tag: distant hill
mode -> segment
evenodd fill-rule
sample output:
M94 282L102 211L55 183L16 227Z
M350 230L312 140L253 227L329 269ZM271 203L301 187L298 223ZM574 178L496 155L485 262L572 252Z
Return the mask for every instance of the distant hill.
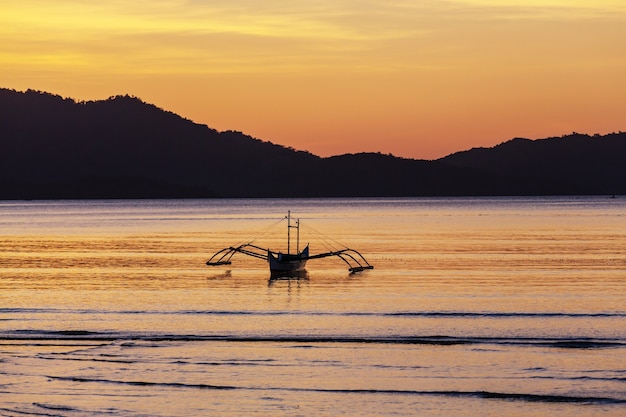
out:
M561 137L533 140L517 138L491 148L478 148L453 154L439 160L452 166L477 169L497 175L522 175L530 180L537 180L561 184L565 193L568 189L573 194L626 194L626 131L603 136L597 135L592 136L575 133Z
M43 92L0 89L0 199L109 198L256 197L429 196L600 194L626 194L626 172L621 161L625 159L626 133L597 137L578 135L535 141L517 139L489 149L476 149L451 155L436 161L415 160L374 153L349 154L325 158L250 137L240 132L220 132L191 121L130 96L115 96L106 100L80 102Z

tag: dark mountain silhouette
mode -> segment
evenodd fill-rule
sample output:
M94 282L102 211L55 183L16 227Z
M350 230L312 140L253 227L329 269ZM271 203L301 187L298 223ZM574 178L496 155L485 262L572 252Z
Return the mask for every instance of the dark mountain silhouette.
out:
M239 132L220 132L191 121L130 96L117 96L101 101L80 102L43 92L0 89L0 199L80 198L261 197L418 196L602 194L622 194L626 192L626 177L622 161L625 155L626 133L598 137L574 135L565 138L534 141L517 139L490 149L476 149L433 161L406 159L378 153L349 154L326 158L256 139Z
M522 175L530 180L548 181L552 183L559 183L563 185L563 191L569 190L575 194L624 194L626 190L626 132L619 132L603 136L597 135L592 136L576 133L559 137L536 140L517 138L491 148L478 148L450 155L439 160L452 166L479 169L498 175Z

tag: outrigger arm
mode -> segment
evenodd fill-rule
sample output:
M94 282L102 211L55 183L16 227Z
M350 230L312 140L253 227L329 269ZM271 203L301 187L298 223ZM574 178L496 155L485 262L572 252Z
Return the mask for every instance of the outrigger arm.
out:
M267 254L266 250L260 247L250 244L243 244L237 247L231 247L225 248L219 251L212 256L206 263L208 266L231 265L231 259L235 253L241 253L250 256L262 259L267 259ZM261 253L253 251L258 249Z
M346 248L341 250L328 252L310 256L308 259L316 259L328 257L333 256L337 256L347 264L349 268L349 272L354 273L369 269L375 268L365 259L361 253L355 250L348 248Z
M210 266L231 265L231 259L236 253L240 253L261 259L267 260L267 256L268 250L248 243L235 247L224 248L213 255L206 263ZM301 259L310 260L336 256L345 262L348 266L349 272L354 273L374 268L363 256L360 252L349 248L309 256Z

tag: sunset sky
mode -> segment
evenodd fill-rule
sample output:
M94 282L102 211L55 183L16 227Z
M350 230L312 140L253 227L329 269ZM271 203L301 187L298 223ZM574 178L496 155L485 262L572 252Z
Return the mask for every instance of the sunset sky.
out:
M238 130L259 138L324 156L365 151L374 151L421 159L432 159L472 147L491 146L514 137L538 138L576 132L592 134L626 130L626 0L304 0L300 1L256 0L57 0L0 0L0 87L42 90L81 100L104 99L116 94L131 94L160 107L219 130Z

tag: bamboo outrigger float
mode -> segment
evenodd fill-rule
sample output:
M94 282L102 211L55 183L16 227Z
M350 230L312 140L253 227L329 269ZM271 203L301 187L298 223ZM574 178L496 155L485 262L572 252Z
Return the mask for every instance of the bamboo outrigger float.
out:
M288 212L287 218L287 253L266 249L256 245L251 242L225 248L214 254L205 264L211 266L230 265L232 257L237 253L265 260L269 263L270 271L273 274L277 274L304 271L308 260L325 258L334 256L339 258L348 265L348 269L351 273L355 273L368 269L373 269L373 266L356 250L345 247L345 248L312 255L310 255L308 243L302 251L299 250L300 230L300 223L299 219L295 219L295 224L292 223L290 212ZM291 228L295 228L297 233L296 253L291 253Z

